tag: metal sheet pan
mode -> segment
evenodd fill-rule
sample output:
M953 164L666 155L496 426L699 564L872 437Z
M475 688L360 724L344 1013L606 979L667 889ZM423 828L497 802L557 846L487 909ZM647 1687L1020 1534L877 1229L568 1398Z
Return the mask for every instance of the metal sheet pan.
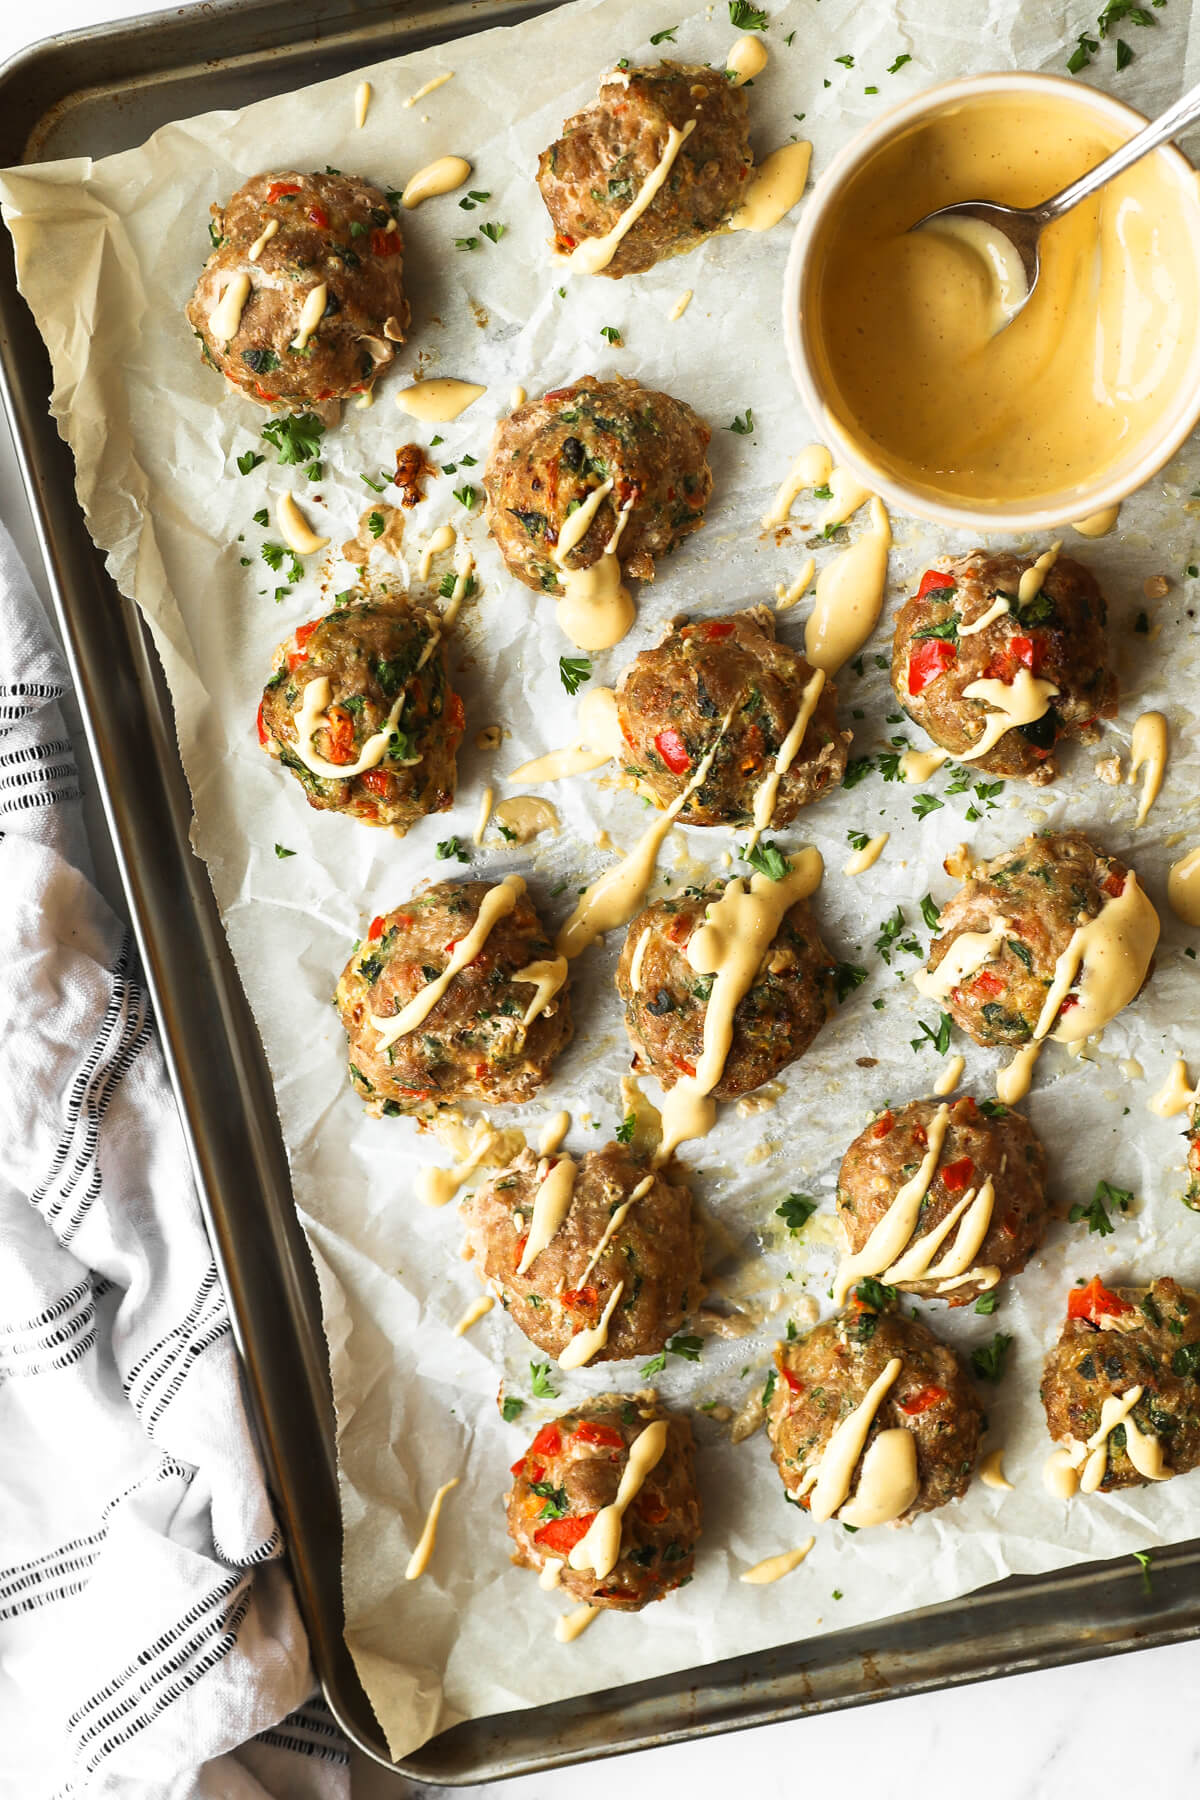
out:
M294 1212L264 1056L227 947L205 871L188 848L190 801L176 751L169 698L145 627L109 581L72 498L72 461L47 414L51 375L45 351L17 290L10 240L0 241L0 379L50 587L82 707L106 814L159 1019L211 1235L226 1281L251 1402L318 1671L333 1710L351 1739L381 1763L390 1759L341 1637L340 1536L327 1365L313 1274ZM526 1711L465 1723L440 1735L398 1766L413 1779L450 1784L485 1781L692 1737L1176 1641L1200 1635L1200 1542L1158 1552L1150 1591L1133 1563L1095 1564L1041 1577L1014 1579L953 1602L873 1626ZM236 107L381 58L545 11L552 0L450 0L418 6L367 0L212 0L179 11L73 33L25 52L0 69L0 158L5 164L111 152L135 145L166 121L216 107Z

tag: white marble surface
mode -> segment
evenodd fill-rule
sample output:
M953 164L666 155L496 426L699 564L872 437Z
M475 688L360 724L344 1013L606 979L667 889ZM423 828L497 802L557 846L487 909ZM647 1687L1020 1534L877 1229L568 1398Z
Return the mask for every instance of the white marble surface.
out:
M936 1800L954 1788L977 1800L1066 1800L1147 1788L1171 1796L1195 1793L1200 1785L1200 1709L1187 1698L1192 1681L1200 1682L1200 1642L939 1693L670 1748L469 1792L499 1800L608 1800L617 1786L636 1798L655 1789L710 1800L753 1782L753 1800L792 1800L800 1789L815 1793L855 1790L886 1800ZM124 16L129 8L119 0L43 0L35 14L9 0L0 7L0 62L35 40L28 26L36 18L36 38ZM44 592L34 535L6 425L0 422L0 516L14 534ZM356 1757L352 1782L353 1800L394 1800L418 1789ZM89 814L101 876L111 861L101 840L103 817L93 802Z

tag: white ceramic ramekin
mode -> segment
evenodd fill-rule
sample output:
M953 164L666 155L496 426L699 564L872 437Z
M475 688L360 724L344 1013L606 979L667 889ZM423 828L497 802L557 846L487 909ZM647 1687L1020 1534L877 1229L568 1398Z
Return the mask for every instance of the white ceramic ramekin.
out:
M1162 413L1153 429L1092 481L1013 506L959 501L934 488L902 480L874 463L869 448L856 437L853 421L837 417L823 388L811 347L817 324L806 290L813 274L811 253L825 220L839 206L847 180L888 140L939 111L989 96L1029 94L1051 99L1060 94L1065 105L1090 111L1101 125L1130 136L1145 123L1144 116L1112 97L1068 78L1023 72L1003 72L959 79L935 86L890 109L843 147L817 182L794 234L784 279L783 322L788 358L799 393L817 428L835 456L897 511L912 513L948 527L1008 531L1040 531L1077 521L1119 502L1145 483L1180 447L1200 418L1200 321L1184 381L1163 398ZM1177 149L1165 147L1151 154L1164 159L1179 190L1181 223L1186 228L1189 217L1200 285L1200 193L1195 170Z

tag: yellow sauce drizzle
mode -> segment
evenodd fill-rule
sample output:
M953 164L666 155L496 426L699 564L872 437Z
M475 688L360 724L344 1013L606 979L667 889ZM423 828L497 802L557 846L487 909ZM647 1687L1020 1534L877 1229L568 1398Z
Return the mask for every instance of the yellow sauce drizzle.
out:
M1014 1491L1012 1483L1006 1478L1003 1468L1003 1447L998 1447L987 1454L982 1460L979 1471L982 1482L989 1487L1002 1491Z
M513 911L518 899L524 894L526 885L522 877L511 874L484 895L477 918L468 934L457 942L445 970L418 993L394 1016L385 1019L369 1012L370 1022L379 1034L376 1052L380 1053L400 1038L418 1028L447 990L456 975L478 956L496 922Z
M1095 539L1108 534L1116 524L1119 512L1119 504L1104 508L1073 524L1072 529L1086 538Z
M776 612L788 611L802 598L811 583L815 569L815 560L810 556L802 565L794 581L788 587L781 583L776 584Z
M803 448L794 459L773 500L771 507L762 519L763 528L768 529L784 525L789 518L792 506L801 492L828 484L832 469L832 459L827 449L818 443Z
M1130 781L1134 779L1140 770L1145 767L1143 786L1135 822L1138 827L1144 824L1149 812L1161 789L1166 764L1168 747L1168 723L1163 713L1152 711L1140 715L1134 724L1131 741Z
M1057 541L1037 559L1031 567L1022 572L1019 582L1018 595L1018 606L1023 609L1041 592L1046 576L1054 565L1061 549L1061 541Z
M855 1494L840 1509L839 1520L857 1529L874 1527L894 1520L907 1511L917 1496L920 1485L917 1464L915 1436L901 1426L881 1431L866 1450Z
M584 1603L558 1619L555 1629L555 1636L557 1641L564 1644L573 1642L591 1625L602 1610Z
M1182 1058L1177 1058L1173 1063L1166 1082L1147 1104L1150 1111L1160 1117L1170 1118L1194 1106L1198 1097L1196 1090L1191 1082L1187 1064Z
M257 262L265 246L277 233L279 229L279 221L274 218L268 220L259 236L248 251L248 259L253 262Z
M623 239L650 205L664 184L684 142L695 128L696 122L693 118L685 124L681 131L669 126L667 143L657 164L644 181L633 201L622 213L614 226L603 236L581 240L567 256L556 255L555 260L566 264L575 272L594 275L609 265Z
M727 59L726 73L734 86L742 86L755 77L766 67L769 53L759 37L746 34L734 44Z
M889 518L881 501L873 496L870 502L870 528L822 569L817 581L814 605L806 625L805 653L810 664L832 675L864 646L878 622L886 583L888 556L892 541Z
M533 796L519 795L503 800L495 809L494 817L506 840L525 845L544 832L557 830L561 822L555 808L546 801Z
M1049 1493L1056 1499L1067 1500L1073 1497L1078 1490L1079 1482L1078 1474L1069 1452L1064 1448L1058 1448L1051 1453L1043 1468L1043 1483Z
M876 1224L861 1251L842 1259L834 1286L834 1302L841 1307L854 1284L863 1276L878 1276L892 1265L913 1236L923 1202L936 1172L949 1122L949 1107L942 1103L927 1126L927 1148L921 1165L912 1177L900 1187L883 1217Z
M451 1201L471 1174L486 1158L496 1141L496 1134L486 1120L477 1121L469 1148L461 1160L447 1168L429 1164L418 1169L416 1180L417 1199L424 1205L435 1208L442 1208Z
M720 1082L732 1042L735 1011L753 982L790 907L815 892L823 873L822 859L816 850L808 847L791 862L787 875L777 881L761 873L729 881L720 899L706 906L704 922L693 933L687 945L687 960L696 973L715 977L705 1008L702 1051L694 1075L684 1075L666 1094L662 1110L663 1140L654 1162L660 1167L683 1141L705 1136L715 1121L716 1105L710 1095Z
M829 478L830 496L815 523L814 529L819 532L844 524L872 497L871 490L863 486L850 470L840 465L834 467Z
M559 1367L569 1370L586 1365L597 1352L606 1346L610 1320L624 1290L624 1281L618 1281L604 1308L597 1326L579 1331L570 1341L558 1359Z
M561 1573L565 1563L561 1559L549 1557L538 1576L538 1586L545 1591L552 1591L561 1585Z
M693 290L689 289L683 291L673 305L667 316L668 322L676 322L682 317L693 297Z
M1170 866L1168 874L1167 885L1168 902L1172 910L1181 921L1193 927L1200 926L1200 846Z
M542 1013L564 984L569 969L565 957L557 956L553 958L533 962L515 973L512 978L513 983L528 982L535 985L536 991L523 1017L523 1024L526 1028Z
M646 1426L632 1443L614 1500L599 1511L584 1537L570 1552L568 1560L573 1571L592 1570L599 1580L605 1579L612 1571L619 1559L623 1514L640 1492L646 1479L660 1461L666 1449L668 1428L666 1420L655 1420Z
M983 630L997 618L1008 614L1011 610L1008 596L999 594L978 618L967 624L959 623L958 634L960 638L977 634Z
M462 1337L491 1310L495 1303L491 1295L483 1295L471 1304L453 1327L453 1336Z
M297 334L289 347L301 352L306 349L324 314L327 304L328 292L326 283L320 282L309 291L305 298L298 323Z
M407 182L401 197L401 203L405 210L412 210L426 200L453 191L464 184L471 172L472 165L460 156L448 155L439 158L420 169Z
M856 1407L835 1429L818 1463L807 1470L797 1495L799 1499L810 1486L813 1494L808 1514L814 1523L824 1522L833 1516L848 1498L853 1474L878 1408L901 1372L903 1364L900 1358L893 1356Z
M1083 1447L1087 1454L1079 1478L1080 1491L1088 1494L1097 1491L1104 1477L1107 1464L1107 1439L1118 1423L1125 1427L1127 1455L1134 1467L1147 1481L1167 1480L1173 1472L1164 1465L1161 1441L1154 1434L1142 1432L1131 1416L1133 1408L1142 1397L1143 1389L1140 1383L1121 1395L1108 1395L1102 1403L1100 1425Z
M457 1477L445 1483L437 1490L429 1509L421 1536L410 1558L405 1571L405 1580L410 1581L417 1579L426 1571L435 1546L438 1523L443 1503L447 1494L460 1483Z
M561 1147L570 1124L570 1117L567 1111L561 1110L548 1119L539 1138L539 1154L545 1158L557 1153Z
M281 495L277 503L276 514L278 527L290 549L302 556L314 553L326 547L331 540L326 536L320 536L313 532L301 513L293 495L289 492Z
M480 846L488 822L491 816L495 796L493 787L489 785L484 788L481 796L479 812L473 838L475 844Z
M303 689L300 707L294 716L298 737L291 749L313 773L326 778L349 779L379 764L395 730L407 696L406 689L398 695L382 728L366 740L354 764L332 764L313 749L312 734L327 723L325 712L330 702L332 689L328 677L320 676L308 682ZM419 758L407 759L415 763Z
M590 651L609 648L622 640L632 626L635 615L632 599L623 581L617 550L635 498L631 496L619 509L614 529L599 560L583 569L567 568L565 559L586 534L598 508L614 486L611 478L594 490L564 524L552 556L563 591L557 602L557 614L561 628L579 648Z
M570 1156L563 1156L551 1168L548 1164L538 1169L539 1181L526 1243L517 1268L517 1274L525 1274L558 1233L570 1209L578 1166Z
M965 932L958 936L936 970L919 970L913 978L913 986L927 997L942 1000L994 957L1009 933L1009 922L1002 916L993 916L986 933Z
M358 84L355 94L355 128L361 130L365 125L372 94L372 85L368 82L364 81Z
M732 231L749 230L759 232L767 231L782 220L802 196L807 182L812 146L806 142L796 142L782 147L771 153L755 171L743 202L730 218L728 229Z
M641 1180L622 1203L612 1212L601 1237L591 1254L577 1285L582 1287L634 1205L648 1194L654 1185L655 1176L651 1174Z
M806 684L794 721L779 749L773 766L755 792L753 806L753 825L747 844L752 849L762 832L770 826L777 801L779 787L798 755L825 684L826 673L818 667Z
M802 1544L791 1550L764 1559L743 1572L739 1577L740 1582L756 1585L762 1585L774 1583L794 1570L805 1560L815 1545L815 1537L810 1536Z
M860 849L854 853L844 866L843 871L844 876L855 876L867 871L875 864L889 840L890 833L884 832L872 838Z
M629 978L631 990L635 993L640 992L642 966L646 950L653 934L651 928L647 927L640 936L636 945L630 965Z
M1028 668L1020 667L1011 683L986 678L969 683L962 692L968 698L979 699L994 710L985 715L983 732L977 743L966 751L952 753L955 761L961 763L977 760L988 753L1009 730L1034 722L1044 715L1051 701L1059 692L1055 684L1034 676ZM909 751L902 757L900 767L905 780L911 782L924 779L951 756L949 751L924 753ZM1022 581L1034 571L1029 569L1022 577Z
M511 771L507 778L510 782L519 780L530 784L547 783L578 773L597 769L611 760L611 753L592 750L583 745L551 752L523 764Z
M428 81L414 93L404 100L403 104L404 108L410 108L453 78L453 70L435 77Z
M219 302L209 315L209 325L214 337L228 344L237 332L243 311L251 291L250 277L244 273L238 273L231 277L222 291Z
M454 527L448 524L443 524L435 530L422 549L418 566L418 579L423 582L428 581L433 559L436 555L454 547L456 540L456 533Z
M455 420L487 391L485 386L450 378L429 378L414 383L396 393L396 404L401 411L424 422L443 423Z
M524 405L527 397L525 388L518 384L513 387L510 397L510 407L515 410Z
M965 1067L965 1058L960 1054L956 1054L950 1060L933 1085L933 1093L940 1098L953 1092L961 1080Z

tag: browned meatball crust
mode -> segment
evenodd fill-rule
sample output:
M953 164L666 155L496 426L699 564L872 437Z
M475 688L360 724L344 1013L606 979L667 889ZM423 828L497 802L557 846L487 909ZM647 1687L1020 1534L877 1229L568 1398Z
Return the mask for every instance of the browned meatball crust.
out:
M694 1073L702 1054L705 1016L713 977L698 975L687 959L687 945L694 931L704 922L706 908L722 896L720 883L652 903L630 924L616 975L616 984L625 1009L625 1024L634 1052L634 1068L651 1072L665 1088ZM834 1010L834 962L819 935L806 901L799 901L788 910L760 970L735 1010L733 1037L721 1080L712 1092L717 1099L735 1099L762 1085L804 1054ZM637 987L633 982L636 958Z
M335 999L348 1038L351 1085L376 1111L422 1114L460 1099L520 1103L532 1098L548 1076L552 1062L569 1041L573 1031L566 981L528 1025L524 1020L538 990L535 978L520 978L530 965L554 958L554 948L522 886L512 910L495 921L476 959L458 971L418 1027L380 1051L381 1030L372 1020L385 1024L447 968L455 945L473 930L489 883L448 881L434 886L372 922L366 938L357 945L338 982Z
M896 1523L904 1523L965 1494L977 1461L983 1412L960 1357L921 1323L891 1310L880 1314L857 1304L851 1311L821 1325L802 1338L776 1347L777 1378L767 1406L767 1427L774 1459L787 1492L796 1494L823 1455L837 1425L855 1409L894 1357L904 1365L876 1412L864 1444L863 1456L881 1431L903 1427L915 1437L919 1488L914 1501ZM851 1482L851 1494L856 1490L861 1457ZM808 1500L807 1492L798 1499L802 1507Z
M771 772L817 675L802 655L776 640L774 616L766 607L755 607L729 617L673 626L658 647L641 653L623 673L617 687L618 721L629 750L624 769L658 807L665 809L683 793L705 754L718 745L704 783L690 794L679 816L683 822L696 826L746 824L753 820L755 795ZM838 786L844 773L851 734L837 730L835 685L825 680L798 749L778 787L770 824L780 828L790 823L802 808Z
M399 203L359 176L288 172L257 174L223 206L213 204L210 235L215 246L185 312L206 357L241 392L260 403L291 408L318 407L370 388L392 361L409 325L409 309L403 282L403 239L397 224ZM243 276L251 285L233 337L217 336L211 318L227 285ZM326 291L324 310L306 346L295 347L307 298L322 283Z
M559 1585L567 1595L597 1607L635 1612L690 1579L701 1526L701 1509L694 1476L692 1427L688 1418L667 1413L641 1396L631 1399L613 1395L601 1397L543 1427L512 1470L514 1480L506 1501L509 1534L517 1547L513 1562L540 1572L551 1559L562 1563ZM572 1549L584 1538L598 1511L614 1501L632 1444L653 1422L667 1422L665 1450L622 1516L619 1559L603 1578L591 1570L573 1570L567 1560Z
M512 1165L493 1176L462 1205L467 1247L475 1258L477 1271L527 1338L557 1360L575 1335L596 1326L619 1283L623 1290L609 1319L606 1344L589 1361L619 1361L658 1353L702 1296L699 1226L688 1187L665 1172L652 1173L615 1142L580 1158L567 1214L557 1233L523 1273L519 1272L530 1229L538 1186L559 1158L540 1159L528 1148ZM596 1262L591 1261L621 1208L628 1206ZM645 1181L649 1191L632 1198Z
M1000 1281L1020 1271L1045 1238L1048 1221L1045 1192L1046 1153L1027 1121L1016 1112L989 1099L982 1108L968 1095L953 1101L919 1100L875 1118L848 1148L839 1173L837 1195L839 1221L848 1254L858 1254L889 1209L901 1187L917 1172L928 1150L928 1127L943 1103L947 1107L948 1125L934 1176L923 1202L913 1243L937 1229L956 1206L990 1180L995 1194L987 1233L971 1262L971 1270L997 1270ZM990 1278L956 1282L947 1288L934 1279L897 1280L885 1274L883 1278L907 1292L947 1299L953 1307L967 1304L998 1282ZM935 1263L954 1249L961 1226L955 1225L933 1254Z
M713 482L706 456L711 430L686 403L621 377L607 383L591 375L524 404L497 425L483 477L490 530L512 575L529 587L557 594L562 587L552 553L567 515L610 478L614 487L598 507L587 531L565 559L571 570L588 569L603 555L627 506L617 552L626 575L653 580L655 558L668 554L689 533L700 527Z
M1129 872L1121 862L1095 849L1081 832L1065 832L1029 837L1014 848L976 866L962 887L942 909L926 968L933 973L963 932L987 934L995 917L1004 918L1008 933L996 951L939 1001L962 1029L981 1045L1018 1046L1031 1040L1054 977L1057 959L1066 949L1077 927L1097 915L1107 899L1120 894ZM1055 1017L1059 1020L1077 1001L1069 992Z
M1040 591L1022 608L1017 598L1021 577L1036 559L976 551L922 577L921 592L908 600L896 618L891 669L892 686L905 711L940 747L960 756L978 743L991 710L986 701L965 691L984 678L1011 685L1021 667L1058 688L1043 716L1026 725L1009 729L987 753L971 763L979 771L1042 785L1059 773L1054 753L1058 741L1075 738L1090 743L1099 737L1098 721L1116 716L1119 682L1109 667L1106 601L1090 571L1069 557L1060 557L1046 573ZM978 632L962 632L984 616L1002 596L1009 605Z
M1191 1210L1200 1211L1200 1107L1192 1106L1186 1133L1187 1145L1186 1166L1188 1186L1183 1197L1185 1203Z
M537 183L555 228L554 248L568 254L580 241L608 234L660 164L668 145L670 128L693 127L681 145L664 184L621 242L602 274L615 278L646 270L664 258L686 252L723 227L744 196L751 167L747 96L718 69L665 62L655 66L615 71L602 80L597 100L565 122L562 137L539 156Z
M456 793L456 755L466 721L462 701L450 686L440 615L383 586L366 598L299 627L276 651L258 714L258 737L264 749L295 776L313 808L346 813L369 824L391 827L402 833L426 815L450 809ZM386 730L399 701L393 730L381 756L359 774L346 778L314 771L300 754L298 718L307 684L319 680L329 683L329 698L321 710L322 725L311 734L311 752L333 767L356 765L369 741Z
M1096 1276L1086 1287L1071 1290L1068 1315L1058 1342L1046 1358L1040 1392L1051 1437L1082 1446L1100 1429L1102 1402L1140 1385L1143 1393L1130 1412L1136 1428L1159 1439L1166 1473L1182 1474L1200 1465L1200 1298L1170 1278L1156 1278L1149 1286L1107 1290ZM1106 1438L1107 1455L1099 1492L1145 1484L1145 1479L1129 1458L1126 1428L1119 1423Z

